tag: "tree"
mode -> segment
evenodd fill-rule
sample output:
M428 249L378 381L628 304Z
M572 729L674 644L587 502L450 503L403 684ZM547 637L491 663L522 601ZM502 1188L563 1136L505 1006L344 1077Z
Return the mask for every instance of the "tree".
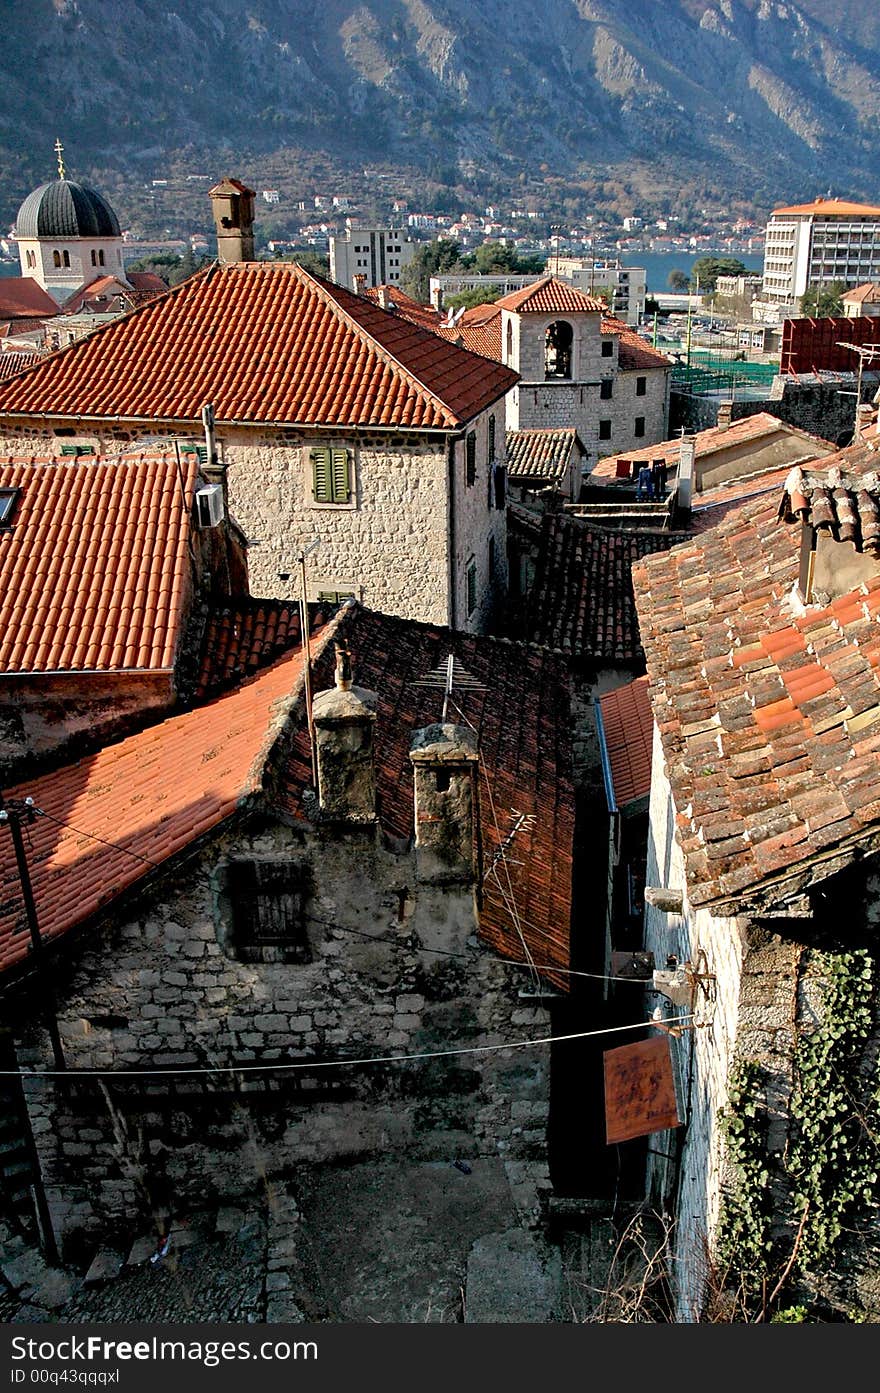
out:
M476 274L497 274L501 273L522 274L538 274L544 269L545 263L541 256L521 257L510 244L493 241L486 241L472 254L462 258L464 264Z
M824 287L810 287L801 298L800 305L802 316L814 318L843 316L844 311L842 296L846 289L845 282L835 281Z
M667 284L670 290L676 293L682 293L687 291L689 287L689 278L686 273L678 269L674 269L669 272L667 279Z
M294 252L291 258L292 261L311 273L329 279L330 269L329 255L323 255L310 251Z
M212 258L205 256L196 257L190 247L183 255L164 252L145 257L131 263L126 267L126 271L143 271L155 273L169 286L174 286L180 283L208 264Z
M463 291L444 300L444 304L447 309L456 310L462 308L470 308L481 304L492 303L499 298L502 289L497 286L492 287L480 287Z
M414 298L424 303L428 303L429 293L429 281L431 276L447 273L460 266L461 244L452 239L440 238L421 245L410 262L401 270L401 288Z
M694 289L706 294L714 292L718 276L740 276L747 273L747 268L739 259L731 257L718 257L709 255L699 258L694 264L691 275L691 284Z

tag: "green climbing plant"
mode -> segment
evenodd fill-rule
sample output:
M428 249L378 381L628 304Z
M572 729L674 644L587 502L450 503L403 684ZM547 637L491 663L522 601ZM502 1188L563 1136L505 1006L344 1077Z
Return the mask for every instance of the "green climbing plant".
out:
M718 1237L718 1258L743 1291L760 1300L758 1318L764 1318L777 1297L783 1297L793 1279L830 1272L835 1259L837 1242L845 1226L861 1207L874 1205L880 1197L880 1060L869 1076L864 1070L865 1049L873 1027L876 985L874 964L868 951L860 950L844 953L815 953L811 959L822 987L821 1021L816 1029L800 1034L794 1053L790 1142L772 1173L788 1192L792 1206L792 1234L784 1241L772 1237L773 1208L767 1138L768 1114L762 1102L766 1073L755 1061L737 1062L729 1078L728 1105L721 1118L733 1180L725 1197ZM799 1304L780 1310L774 1319L785 1323L809 1319L808 1309Z
M795 1053L795 1081L790 1107L795 1132L785 1164L793 1185L793 1200L800 1217L805 1216L798 1264L800 1269L823 1270L833 1258L835 1245L849 1214L860 1204L871 1205L878 1197L878 1137L880 1133L880 1076L867 1080L862 1072L864 1049L872 1029L875 986L873 962L866 951L817 955L824 986L822 1027L801 1036Z

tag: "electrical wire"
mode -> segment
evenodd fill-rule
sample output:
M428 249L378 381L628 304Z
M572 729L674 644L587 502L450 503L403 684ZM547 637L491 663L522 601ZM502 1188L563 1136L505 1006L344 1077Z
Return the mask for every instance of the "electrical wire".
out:
M555 964L535 964L530 954L526 961L499 957L498 962L504 965L528 970L553 972L565 976L608 982L619 982L634 983L645 986L647 979L586 972L562 967ZM88 838L157 869L162 870L164 865L131 850L120 844L73 826L34 805L33 812L78 835ZM361 937L375 943L380 942L403 950L408 945L386 935L376 935L352 928L312 915L305 915L308 921L331 929L337 932ZM453 958L462 961L473 962L468 955L446 950L420 946L412 951ZM534 927L537 933L542 931L526 920L520 920L529 927Z
M174 1066L164 1069L95 1069L89 1068L59 1069L0 1070L0 1078L13 1077L25 1080L40 1078L116 1078L131 1077L160 1078L225 1074L312 1071L316 1069L362 1067L368 1065L408 1063L434 1059L493 1053L600 1037L657 1027L653 1020L632 1023L561 1035L552 1035L498 1044L452 1047L444 1049L407 1054L290 1062L272 1062L209 1066ZM691 1012L663 1023L683 1026L694 1018Z

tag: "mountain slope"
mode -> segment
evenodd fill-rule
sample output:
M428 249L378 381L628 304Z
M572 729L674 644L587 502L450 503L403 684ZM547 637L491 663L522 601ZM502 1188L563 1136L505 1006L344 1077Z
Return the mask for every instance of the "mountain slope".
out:
M269 151L288 145L327 151L340 159L391 158L403 163L472 162L483 172L547 168L564 176L646 160L748 183L769 197L835 191L876 198L880 161L876 137L880 107L880 18L851 0L803 0L800 5L759 0L544 0L426 0L289 0L130 0L6 0L4 7L5 82L0 93L0 167L5 208L51 171L48 151L60 132L78 168L108 161L161 159L163 152L191 145L207 151Z

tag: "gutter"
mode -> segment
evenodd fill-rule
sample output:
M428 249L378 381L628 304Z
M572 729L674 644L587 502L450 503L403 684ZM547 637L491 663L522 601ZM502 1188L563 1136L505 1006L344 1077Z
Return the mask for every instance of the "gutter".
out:
M599 746L600 758L607 802L609 813L613 815L619 811L615 796L608 749L601 712L601 701L597 700L594 707L594 712Z

